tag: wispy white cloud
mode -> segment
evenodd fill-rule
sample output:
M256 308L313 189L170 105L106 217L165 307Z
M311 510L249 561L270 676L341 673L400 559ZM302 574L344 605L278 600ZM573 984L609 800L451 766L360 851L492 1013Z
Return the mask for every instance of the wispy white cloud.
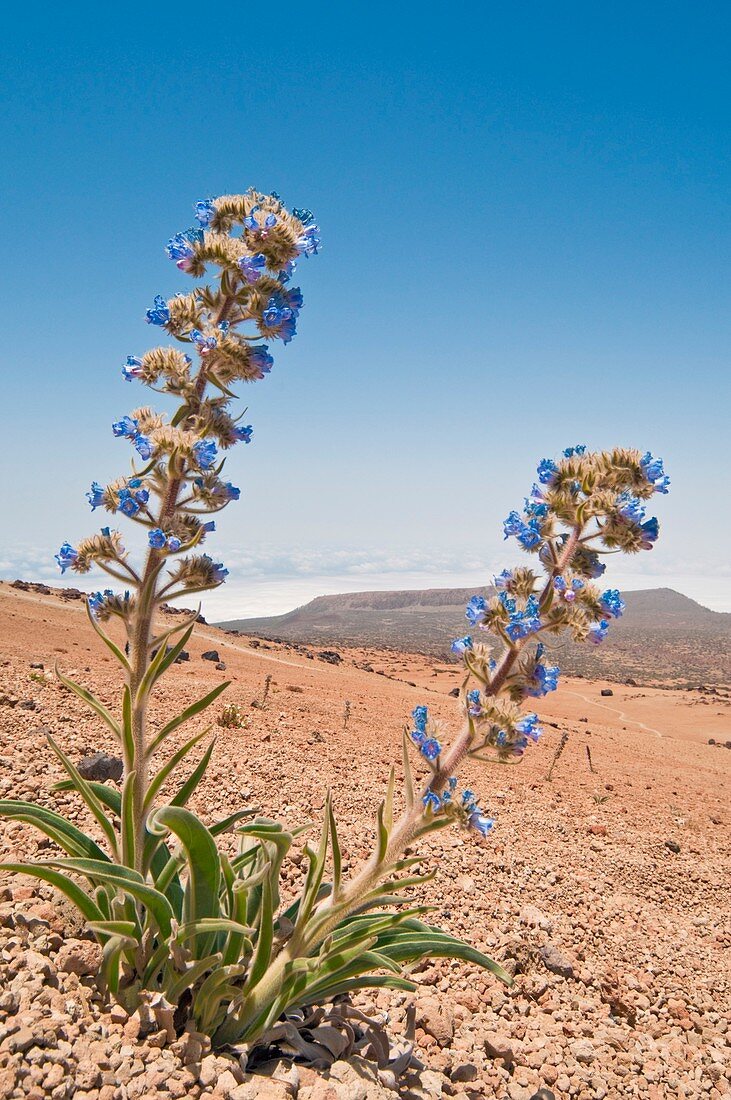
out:
M212 619L280 614L305 603L317 595L344 592L443 587L475 587L488 583L493 575L517 557L515 547L487 546L483 557L462 555L453 549L326 547L288 547L260 544L244 547L227 545L223 539L216 549L216 560L223 560L231 573L226 585L203 598L204 613ZM643 554L631 559L617 557L607 559L612 583L621 588L672 587L716 610L731 610L731 565L723 561L665 560L658 555ZM0 576L9 579L20 577L56 585L65 583L89 591L104 585L106 579L99 573L84 578L68 572L62 579L53 560L53 550L17 545L0 548Z

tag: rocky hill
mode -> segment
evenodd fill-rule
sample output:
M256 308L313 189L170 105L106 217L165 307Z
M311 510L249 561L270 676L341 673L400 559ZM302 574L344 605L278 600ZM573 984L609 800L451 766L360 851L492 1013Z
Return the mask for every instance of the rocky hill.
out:
M622 619L613 624L610 636L601 647L574 646L570 643L558 643L556 659L568 671L590 676L724 683L731 681L731 615L712 611L670 588L625 592L627 609ZM233 620L220 623L221 627L261 638L327 645L371 646L441 656L448 655L450 639L466 631L464 608L474 589L431 589L418 591L362 592L318 597L307 604L281 616Z

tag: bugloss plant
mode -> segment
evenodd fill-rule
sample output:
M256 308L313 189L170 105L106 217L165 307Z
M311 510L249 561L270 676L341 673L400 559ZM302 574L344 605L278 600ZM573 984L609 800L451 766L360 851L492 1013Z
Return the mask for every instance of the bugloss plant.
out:
M177 1025L209 1034L216 1045L263 1043L313 1016L304 1011L362 987L416 988L404 974L410 963L442 955L478 964L509 984L509 976L484 954L422 920L428 909L410 902L407 891L432 876L415 873L410 848L428 833L453 823L483 839L494 825L470 789L460 789L458 771L466 760L516 762L541 733L538 717L522 705L556 688L559 669L547 663L544 641L567 631L576 639L600 642L624 606L618 592L592 584L604 571L601 553L650 549L659 532L656 519L645 520L645 501L668 487L660 461L631 449L589 454L584 447L568 448L556 462L544 460L522 514L511 512L504 527L537 562L495 577L495 595L474 595L465 612L471 626L492 637L492 646L466 635L451 646L466 666L460 699L463 723L451 742L424 705L413 710L413 728L404 730L398 789L394 767L376 814L376 840L372 855L348 878L344 877L333 805L327 797L317 845L304 847L308 866L297 898L280 901L281 865L299 831L241 808L223 821L203 823L187 806L210 761L213 743L169 799L160 797L205 732L169 749L173 733L216 701L226 683L155 728L147 716L150 692L185 647L194 628L195 612L167 628L157 614L163 602L218 587L228 571L201 550L215 524L208 518L239 497L239 490L224 478L222 452L251 438L252 430L231 415L234 384L262 379L273 365L265 339L291 340L302 304L301 292L288 285L298 258L318 252L318 229L309 210L286 211L278 196L249 192L196 204L197 227L174 236L166 249L181 270L197 278L215 266L216 281L171 298L157 297L146 319L178 342L127 359L123 374L179 401L169 420L143 404L111 426L115 435L130 440L136 454L130 473L105 486L92 482L89 505L131 521L143 530L149 548L140 567L134 566L118 532L108 527L74 547L65 542L56 556L61 569L85 574L95 565L125 586L120 594L107 589L88 597L89 622L122 668L120 709L114 714L95 695L59 672L61 682L90 707L118 740L125 763L121 789L85 780L58 744L48 738L68 777L59 787L77 792L96 822L96 839L53 811L26 802L2 800L0 813L37 827L65 853L36 863L5 863L5 869L30 874L55 886L78 907L102 946L101 976L110 994L131 1011L144 1000ZM232 829L238 836L238 853L229 858L216 839ZM128 644L120 646L104 629L112 619L121 622ZM409 755L415 753L421 775L417 780Z

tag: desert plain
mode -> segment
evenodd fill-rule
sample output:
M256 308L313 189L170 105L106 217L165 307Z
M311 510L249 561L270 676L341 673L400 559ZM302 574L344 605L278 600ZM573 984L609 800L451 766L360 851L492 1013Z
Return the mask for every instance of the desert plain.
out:
M97 949L69 908L48 888L28 878L0 872L0 1096L84 1100L185 1097L227 1100L360 1100L465 1096L467 1100L631 1097L664 1100L731 1096L731 892L729 888L731 692L727 686L679 688L573 678L537 705L546 734L518 766L469 765L462 776L497 822L485 841L451 828L422 841L422 868L438 874L414 899L435 906L431 920L484 950L515 975L511 989L467 964L441 960L416 971L417 993L376 992L357 996L357 1006L380 1018L396 1044L413 1029L417 1066L398 1079L359 1056L325 1071L271 1060L256 1077L190 1039L171 1037L110 1005L92 976ZM224 698L240 710L240 727L220 728L221 701L180 732L180 741L210 724L217 738L213 761L192 806L207 821L251 805L294 826L318 819L328 787L333 791L346 868L355 868L374 842L374 814L392 762L399 766L401 734L411 709L422 702L456 730L459 668L433 657L365 649L295 646L241 637L201 624L189 643L189 661L173 666L154 698L152 721L182 708L225 678L232 682ZM51 790L62 774L44 739L49 731L75 762L97 751L117 752L108 731L53 677L55 663L115 708L120 694L116 668L87 622L82 600L18 589L0 583L0 797L35 800L89 824L75 796ZM6 861L50 856L52 845L26 825L0 821L0 852ZM285 864L286 888L293 894L302 876L300 855Z

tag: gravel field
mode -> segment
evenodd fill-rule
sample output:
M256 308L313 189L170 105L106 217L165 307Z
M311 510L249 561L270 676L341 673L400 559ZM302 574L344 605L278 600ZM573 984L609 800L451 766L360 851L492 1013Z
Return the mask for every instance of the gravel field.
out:
M728 874L731 713L727 690L712 695L572 680L538 706L549 725L543 740L520 767L467 768L464 775L498 823L486 842L449 829L423 841L423 869L438 868L437 880L416 897L436 906L432 920L485 950L516 975L510 991L464 964L445 961L420 969L418 994L376 993L358 998L359 1006L379 1015L396 1041L406 1033L411 1005L415 1008L416 1056L424 1066L398 1080L364 1059L336 1062L329 1073L273 1062L255 1077L190 1035L179 1038L108 1005L92 979L98 951L65 903L30 879L0 874L0 1097L106 1100L160 1097L356 1100L441 1097L598 1100L617 1097L718 1099L731 1095L731 893ZM202 625L190 644L190 661L173 667L155 698L152 721L190 702L225 677L233 681L224 698L242 708L244 727L221 730L210 769L192 807L207 820L251 804L296 826L318 815L327 786L333 789L346 867L355 868L374 840L373 817L391 761L398 758L402 726L414 705L425 701L439 718L458 723L451 690L459 672L426 657L344 650L339 664L270 642L257 646ZM74 760L115 747L100 724L52 678L54 662L116 707L118 695L116 669L95 638L78 600L36 595L1 584L0 597L0 797L37 800L89 825L74 795L50 790L61 774L44 740L49 730ZM2 859L48 857L52 845L20 823L0 822ZM216 718L221 706L180 730L180 741ZM292 893L301 877L297 853L284 869ZM545 777L564 730L570 735L549 782ZM217 649L225 672L200 655ZM265 706L250 706L262 696L266 676L272 677Z

